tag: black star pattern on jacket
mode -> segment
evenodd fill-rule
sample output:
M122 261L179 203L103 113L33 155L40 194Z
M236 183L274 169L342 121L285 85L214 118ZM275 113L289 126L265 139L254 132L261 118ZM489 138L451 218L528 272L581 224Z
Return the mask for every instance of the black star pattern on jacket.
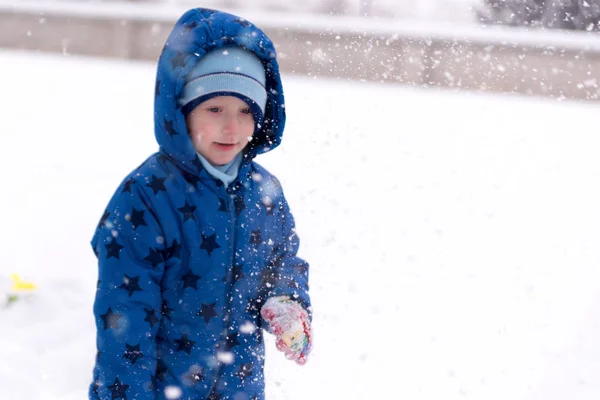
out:
M216 303L211 303L213 304L202 304L201 309L197 312L197 316L199 316L203 317L206 324L208 324L212 318L216 317L217 316L216 309Z
M105 211L98 224L97 229L99 229L104 226L108 218L111 214L110 212L106 211Z
M216 241L216 234L214 234L207 236L203 234L202 235L202 243L200 247L201 249L206 250L209 256L211 256L213 251L221 247Z
M185 64L185 62L186 54L180 52L176 52L178 53L171 59L172 70L174 70L177 68L182 68Z
M169 134L172 138L172 136L179 135L179 134L175 129L173 125L173 121L167 120L165 117L164 120L164 128L168 135Z
M196 221L195 215L194 213L197 207L189 204L186 199L184 206L177 208L177 210L183 214L183 218L184 218L183 222L185 223L186 221L191 220Z
M262 242L262 237L260 229L258 229L256 230L251 232L250 243L257 249Z
M184 351L189 355L195 343L195 341L190 341L186 334L182 334L184 335L180 338L182 339L177 339L174 341L178 346L176 350L176 351L181 352L179 351Z
M135 181L134 179L130 178L124 182L123 190L122 191L123 193L127 192L131 193L131 188Z
M165 191L166 193L166 189L164 185L164 180L165 182L166 178L159 178L154 175L152 175L151 183L150 181L149 183L145 185L153 189L153 194L155 195L160 191Z
M228 333L226 339L225 347L225 351L231 351L232 348L239 345L240 343L238 339L240 333L236 332L232 332L234 333Z
M131 362L131 364L135 364L138 359L143 357L143 355L141 351L140 350L140 345L138 344L133 346L126 343L126 351L123 357Z
M245 276L243 273L243 265L237 264L232 267L232 273L231 271L232 277L232 283L234 284L239 280L243 278L245 278Z
M107 254L106 259L113 257L117 259L120 259L120 251L125 247L117 243L116 238L113 238L110 243L105 245L105 246L107 250Z
M154 268L164 261L163 258L163 254L159 251L155 249L151 248L149 248L149 254L143 259L151 263Z
M129 389L130 385L124 384L120 382L119 378L116 378L113 384L109 386L109 390L111 391L112 396L112 400L117 399L121 399L125 400L127 399L126 395L126 391Z
M147 226L147 225L144 219L144 215L145 211L143 210L137 210L136 208L132 208L132 211L130 215L130 221L134 230L135 230L140 226Z
M164 259L167 260L172 258L176 258L181 259L180 256L181 249L182 247L176 239L174 239L171 245L166 249Z
M221 399L223 395L218 393L213 389L209 395L208 399L206 400L221 400Z
M194 289L197 290L197 282L201 277L197 275L193 274L193 273L190 269L186 274L182 276L183 283L183 289L189 287Z
M204 369L196 365L193 365L190 369L188 373L185 375L183 377L190 386L194 386L199 382L205 381L204 380Z
M110 328L115 329L117 329L119 320L122 318L122 315L114 313L113 312L111 308L112 307L109 307L106 313L102 315L101 316L102 319L104 323L104 330L106 330Z
M161 312L162 316L163 316L169 320L171 320L170 314L173 310L173 309L169 307L167 301L163 299L161 307Z
M240 378L242 382L247 378L253 375L252 368L252 363L248 363L246 364L242 364L236 374L234 374Z
M185 171L182 171L182 174L184 178L191 186L196 187L199 181L200 181L199 177L195 175Z
M155 314L155 310L144 308L145 313L146 311L146 316L144 320L145 322L149 322L152 329L153 325L159 322L159 320L156 316Z
M234 199L235 211L236 209L236 215L239 217L241 214L246 208L243 197L240 195L236 195Z
M128 292L130 298L132 296L135 291L142 291L141 287L139 286L139 282L140 276L130 277L126 274L124 276L124 283L119 286L119 288L124 290Z

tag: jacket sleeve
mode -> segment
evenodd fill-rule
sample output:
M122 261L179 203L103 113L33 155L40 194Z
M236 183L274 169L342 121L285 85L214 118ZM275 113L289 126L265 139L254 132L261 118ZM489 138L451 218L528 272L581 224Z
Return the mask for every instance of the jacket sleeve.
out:
M94 370L94 381L90 387L89 399L154 399L152 377L156 372L156 337L161 318L161 297L160 284L164 269L165 250L164 239L158 222L144 195L143 189L130 179L120 187L111 200L96 230L91 244L98 259L98 283L93 310L97 329L97 355Z
M277 223L280 225L281 233L280 239L274 245L270 263L271 271L268 279L266 283L267 289L267 298L279 296L288 296L293 300L298 301L307 311L310 317L312 315L311 310L311 304L309 294L309 264L297 255L300 244L300 240L296 232L294 219L289 206L282 192L277 203L278 210Z

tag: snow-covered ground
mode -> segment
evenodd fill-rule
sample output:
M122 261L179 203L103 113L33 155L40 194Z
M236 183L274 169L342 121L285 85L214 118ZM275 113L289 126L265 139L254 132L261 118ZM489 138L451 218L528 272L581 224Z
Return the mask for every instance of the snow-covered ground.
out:
M477 95L285 76L288 122L283 146L258 160L280 177L296 217L304 257L310 261L316 335L314 353L306 366L299 368L269 346L267 351L268 400L333 399L366 399L597 400L600 396L600 173L597 105L505 96ZM95 335L92 308L97 273L94 255L88 243L108 199L124 175L157 148L153 134L154 65L0 51L0 101L0 162L2 189L0 199L0 282L14 272L40 286L34 298L0 311L0 400L78 400L85 399L95 353Z

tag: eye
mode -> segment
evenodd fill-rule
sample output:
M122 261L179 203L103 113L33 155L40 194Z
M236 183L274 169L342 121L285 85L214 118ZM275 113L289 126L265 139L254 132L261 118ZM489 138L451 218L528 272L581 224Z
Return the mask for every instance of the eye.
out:
M252 114L252 112L250 108L245 108L240 111L244 114Z
M221 111L221 108L214 106L216 107L208 107L207 110L208 111L212 113L217 113Z

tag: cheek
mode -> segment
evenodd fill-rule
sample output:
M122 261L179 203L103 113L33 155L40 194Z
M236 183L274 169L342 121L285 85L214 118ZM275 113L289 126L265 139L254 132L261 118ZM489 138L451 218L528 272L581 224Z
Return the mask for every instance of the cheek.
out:
M251 130L243 132L244 133L240 135L240 141L241 145L245 147L248 144L252 141L253 137L253 129L251 129Z
M204 135L200 132L192 132L191 134L190 132L190 137L193 143L196 145L202 142Z
M190 137L195 140L197 139L201 139L203 135L202 133L197 131L194 131L190 133Z
M243 132L243 136L251 138L253 135L255 128L255 126L253 122L249 124L244 126Z

